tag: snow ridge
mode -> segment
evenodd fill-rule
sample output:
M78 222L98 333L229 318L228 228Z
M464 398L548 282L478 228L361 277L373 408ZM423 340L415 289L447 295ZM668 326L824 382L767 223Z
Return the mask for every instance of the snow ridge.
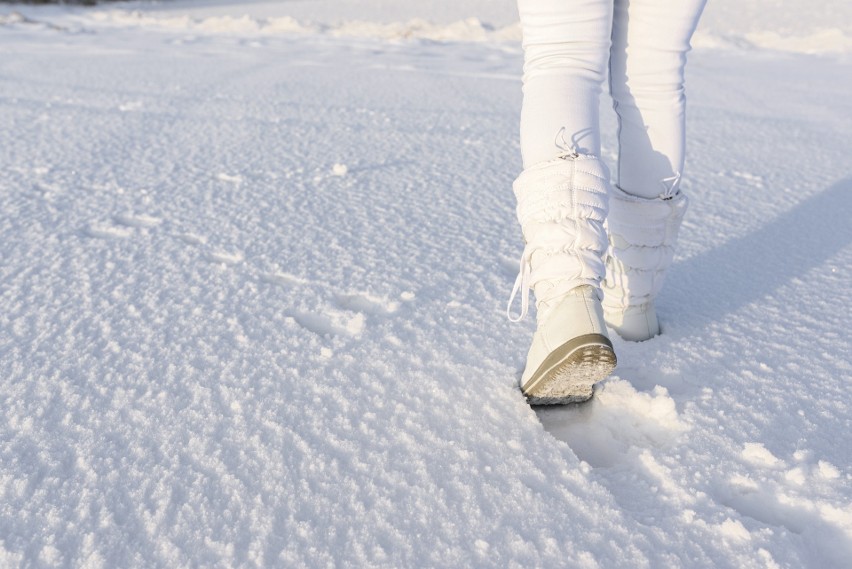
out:
M0 25L43 25L53 29L81 31L108 28L134 28L208 35L235 35L243 37L271 37L285 35L319 35L341 38L379 39L384 41L423 40L446 42L517 43L522 39L519 22L497 27L472 17L445 24L434 23L422 18L393 22L354 20L331 23L303 21L291 16L252 17L248 15L196 17L185 14L170 15L138 10L97 9L70 16L49 16L51 21L24 16L18 10L0 17ZM852 52L852 31L841 27L825 27L812 30L779 32L772 30L738 32L699 29L693 39L693 47L700 49L754 50L759 49L808 54L843 54Z

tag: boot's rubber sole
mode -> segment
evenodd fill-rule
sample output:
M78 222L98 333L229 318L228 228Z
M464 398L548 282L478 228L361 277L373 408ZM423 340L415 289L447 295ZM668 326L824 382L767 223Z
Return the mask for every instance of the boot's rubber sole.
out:
M610 340L601 334L587 334L568 341L552 351L522 388L523 393L531 405L544 405L563 404L586 401L592 397L594 384L608 377L616 367L617 360Z

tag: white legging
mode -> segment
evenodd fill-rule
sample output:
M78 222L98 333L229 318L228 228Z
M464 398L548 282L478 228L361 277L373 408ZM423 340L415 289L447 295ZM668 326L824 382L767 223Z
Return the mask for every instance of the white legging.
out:
M521 118L521 148L525 168L553 158L569 149L600 156L599 96L609 67L610 91L618 118L618 164L615 183L629 194L650 198L676 191L684 161L684 68L690 39L696 27L706 0L518 0L525 57L523 84L524 96Z

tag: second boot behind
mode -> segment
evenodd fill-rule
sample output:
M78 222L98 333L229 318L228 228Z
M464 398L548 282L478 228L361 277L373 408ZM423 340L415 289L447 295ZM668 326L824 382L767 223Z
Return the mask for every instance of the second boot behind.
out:
M602 284L604 313L607 324L624 339L630 341L644 341L658 335L661 329L656 313L654 302L662 287L666 273L673 261L679 228L688 206L687 197L681 192L650 199L631 195L614 186L610 199L610 208L607 223L609 244L605 260L606 266L606 277Z

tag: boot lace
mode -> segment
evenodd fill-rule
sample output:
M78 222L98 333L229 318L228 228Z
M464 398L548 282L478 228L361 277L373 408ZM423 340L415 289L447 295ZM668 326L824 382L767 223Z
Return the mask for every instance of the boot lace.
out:
M531 265L530 260L533 250L529 245L526 245L519 262L519 272L517 276L508 302L506 311L507 317L511 322L519 322L524 319L528 312L529 306L529 294L531 274ZM513 317L511 311L517 293L523 289L521 300L521 311L518 317Z

